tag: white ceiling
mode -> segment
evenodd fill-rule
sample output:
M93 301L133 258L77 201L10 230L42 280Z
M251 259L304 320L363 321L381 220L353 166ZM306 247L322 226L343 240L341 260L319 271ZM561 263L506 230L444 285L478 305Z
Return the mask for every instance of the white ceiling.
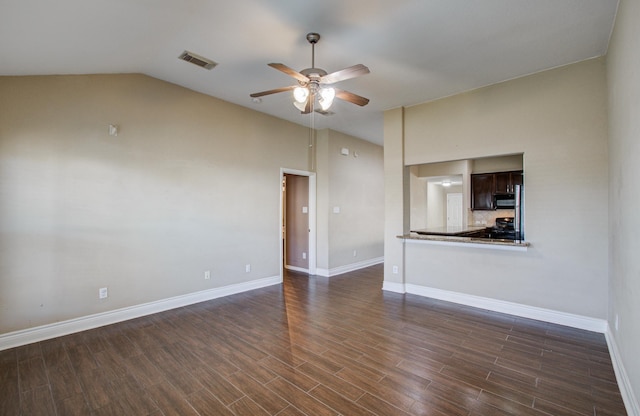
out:
M120 73L142 73L240 105L300 124L317 128L330 128L381 144L383 139L382 111L401 106L409 106L559 66L606 54L617 8L617 0L203 0L0 0L0 75ZM339 87L369 98L371 102L364 108L337 100L332 108L333 116L302 115L292 106L290 92L264 97L261 104L252 103L249 93L295 84L293 79L267 66L271 62L283 63L299 71L311 66L311 48L304 37L311 31L320 33L322 37L316 48L316 66L332 72L361 62L370 68L371 74L339 83ZM212 59L220 64L214 70L208 71L177 59L184 49Z

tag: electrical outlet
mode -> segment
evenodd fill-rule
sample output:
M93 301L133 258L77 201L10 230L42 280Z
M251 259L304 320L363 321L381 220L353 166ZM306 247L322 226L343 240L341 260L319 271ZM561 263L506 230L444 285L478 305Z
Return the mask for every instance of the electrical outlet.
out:
M208 270L204 272L204 278L205 280L209 280L211 277L211 272Z
M245 269L246 273L252 272L251 271L251 266L250 264L246 264L245 267Z
M99 289L99 299L104 299L108 297L108 288L106 287L104 287Z
M395 265L392 268L392 273L394 274L398 274L398 267L399 266Z

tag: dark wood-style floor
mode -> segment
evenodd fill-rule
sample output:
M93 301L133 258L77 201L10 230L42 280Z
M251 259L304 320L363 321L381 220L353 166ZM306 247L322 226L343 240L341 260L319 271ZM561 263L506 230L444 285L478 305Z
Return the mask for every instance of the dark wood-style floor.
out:
M413 296L382 292L382 266L376 266L329 279L289 273L283 286L274 286L0 352L0 415L314 415L625 415L604 337L598 334Z

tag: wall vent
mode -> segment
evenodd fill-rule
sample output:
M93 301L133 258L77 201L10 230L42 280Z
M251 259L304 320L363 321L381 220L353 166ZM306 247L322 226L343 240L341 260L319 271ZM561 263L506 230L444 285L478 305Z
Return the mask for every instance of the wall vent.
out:
M201 56L185 50L179 57L179 59L186 61L203 68L210 70L217 66L217 63L209 59L205 58Z

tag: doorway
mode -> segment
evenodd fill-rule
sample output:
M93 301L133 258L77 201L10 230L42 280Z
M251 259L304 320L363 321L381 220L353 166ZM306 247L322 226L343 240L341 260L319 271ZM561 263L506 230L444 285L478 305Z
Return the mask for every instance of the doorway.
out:
M285 269L311 274L315 274L316 270L316 240L315 181L315 174L311 172L281 169L281 182L280 249L280 272L282 276Z

